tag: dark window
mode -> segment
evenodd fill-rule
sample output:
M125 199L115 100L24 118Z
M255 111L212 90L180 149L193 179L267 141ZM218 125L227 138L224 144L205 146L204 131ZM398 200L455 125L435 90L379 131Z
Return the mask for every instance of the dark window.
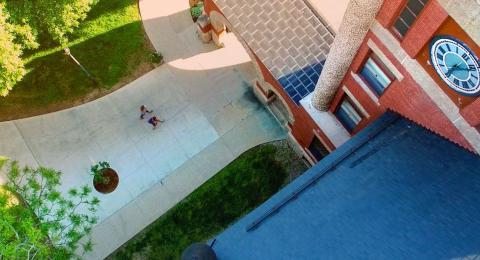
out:
M376 56L372 54L367 60L361 69L360 74L367 83L372 90L379 96L380 96L391 83L394 78L392 74L386 67Z
M318 162L319 161L329 154L329 152L317 137L314 137L308 148L308 149L315 158Z
M348 132L352 132L355 128L360 122L363 118L362 114L359 111L355 106L353 102L346 96L345 96L342 101L340 105L337 109L335 113L335 114L337 118L342 124L346 129Z
M408 1L405 7L400 14L393 26L398 33L401 37L404 37L413 24L416 19L421 12L428 1L429 0L408 0Z

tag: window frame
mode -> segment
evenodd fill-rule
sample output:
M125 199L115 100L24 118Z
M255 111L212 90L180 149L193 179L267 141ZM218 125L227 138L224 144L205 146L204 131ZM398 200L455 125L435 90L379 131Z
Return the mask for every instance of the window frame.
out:
M425 3L421 11L415 16L414 20L411 25L407 25L404 21L404 24L408 26L407 30L403 36L395 27L396 22L401 18L401 15L406 8L408 8L413 15L414 13L408 6L408 4L409 0L405 0L404 3L401 8L399 8L397 12L394 17L396 17L395 18L390 26L390 30L395 37L399 40L401 41L406 37L409 32L416 24L418 20L418 19L422 14L427 5L432 1L428 0L418 0L424 2L426 2Z
M345 93L344 94L341 98L340 101L337 106L333 112L333 113L335 117L349 134L353 134L358 127L360 126L363 121L367 118L357 106L353 100ZM337 114L338 112L342 107L342 105L345 101L349 102L351 106L360 118L360 120L353 128L349 129L349 127L341 120Z
M371 50L370 50L368 54L364 57L364 59L356 72L356 73L369 88L377 97L378 98L382 96L397 79L393 73L375 53ZM362 72L365 67L365 66L369 59L373 59L371 60L379 67L383 74L385 74L390 81L390 82L384 89L382 93L377 93L377 91L362 74Z

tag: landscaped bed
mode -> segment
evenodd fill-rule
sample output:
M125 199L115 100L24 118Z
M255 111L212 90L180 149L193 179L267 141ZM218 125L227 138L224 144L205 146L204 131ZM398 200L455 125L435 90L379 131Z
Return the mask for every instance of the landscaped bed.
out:
M7 97L0 99L0 121L8 120L46 113L74 106L95 99L108 93L152 69L153 49L143 29L137 0L101 0L92 9L87 18L70 38L69 48L78 61L85 66L96 79L97 83L92 82L72 60L64 54L63 49L56 44L48 41L49 37L39 35L40 48L24 55L28 72L22 81L16 85Z
M178 259L185 248L193 242L207 241L266 200L279 190L286 182L306 169L302 161L294 154L284 140L273 144L262 145L247 151L187 197L114 253L108 258L113 259ZM161 198L157 199L161 204Z

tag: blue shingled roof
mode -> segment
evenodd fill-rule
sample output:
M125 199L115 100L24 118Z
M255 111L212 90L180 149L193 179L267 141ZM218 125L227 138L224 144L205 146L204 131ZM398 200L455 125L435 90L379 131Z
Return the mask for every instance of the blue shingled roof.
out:
M287 75L282 76L278 80L289 96L298 106L300 101L300 100L312 92L313 92L323 68L324 60L323 62L310 65Z
M411 122L392 114L386 114L282 190L265 203L219 235L214 248L219 259L379 259L439 259L480 256L480 166L479 157ZM249 232L245 229L306 184L306 189ZM317 177L317 181L308 186Z

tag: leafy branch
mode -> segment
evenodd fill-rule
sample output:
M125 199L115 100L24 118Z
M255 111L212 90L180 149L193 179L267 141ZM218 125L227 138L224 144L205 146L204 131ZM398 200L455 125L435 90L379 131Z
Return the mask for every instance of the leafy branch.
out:
M110 168L110 166L108 162L103 161L93 165L92 165L90 170L95 182L96 183L108 184L110 180L109 179L108 177L105 177L103 173L105 169Z
M31 259L39 258L54 259L72 258L80 245L84 253L92 250L93 244L89 237L86 242L81 242L81 238L89 236L97 219L94 215L99 205L99 200L91 195L92 190L87 186L71 189L64 195L58 190L62 173L58 171L42 167L35 169L27 167L20 169L17 162L13 161L8 163L0 159L0 171L4 165L8 165L6 172L7 182L0 194L0 252L0 259L14 257L12 258ZM11 203L12 199L18 203Z

